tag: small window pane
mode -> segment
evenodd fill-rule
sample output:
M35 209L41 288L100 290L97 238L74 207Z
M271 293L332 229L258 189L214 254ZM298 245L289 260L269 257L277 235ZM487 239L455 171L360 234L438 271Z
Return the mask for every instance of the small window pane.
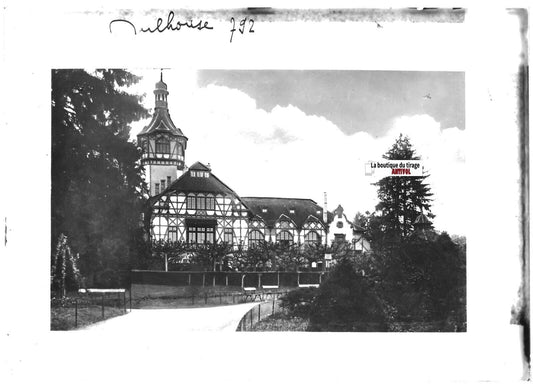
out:
M170 144L169 140L165 139L157 139L156 142L156 153L170 154Z

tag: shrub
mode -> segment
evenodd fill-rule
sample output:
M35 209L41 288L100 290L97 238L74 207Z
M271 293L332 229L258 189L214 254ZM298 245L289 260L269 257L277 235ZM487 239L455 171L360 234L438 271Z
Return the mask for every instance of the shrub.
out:
M281 307L287 310L291 315L301 317L308 317L311 311L311 305L318 293L318 290L314 288L299 288L288 293L281 298Z
M366 277L358 273L353 263L347 259L343 259L336 265L323 282L310 308L310 330L323 331L380 331L387 330L387 320L384 305L377 295L373 285Z

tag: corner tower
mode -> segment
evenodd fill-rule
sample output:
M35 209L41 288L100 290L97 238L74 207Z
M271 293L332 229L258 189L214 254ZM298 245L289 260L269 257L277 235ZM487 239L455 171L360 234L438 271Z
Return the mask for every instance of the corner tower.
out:
M137 135L138 143L142 150L141 164L145 172L145 178L149 191L149 196L153 196L162 192L175 180L184 172L185 152L187 144L187 138L178 127L175 126L169 114L167 97L169 93L167 89L167 85L163 81L162 72L160 81L156 83L154 92L155 98L155 110L151 122Z

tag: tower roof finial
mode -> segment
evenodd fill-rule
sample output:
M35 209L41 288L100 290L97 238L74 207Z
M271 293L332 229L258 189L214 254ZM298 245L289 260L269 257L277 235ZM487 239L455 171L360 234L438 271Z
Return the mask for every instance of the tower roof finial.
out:
M160 81L163 82L163 69L161 69L160 72Z

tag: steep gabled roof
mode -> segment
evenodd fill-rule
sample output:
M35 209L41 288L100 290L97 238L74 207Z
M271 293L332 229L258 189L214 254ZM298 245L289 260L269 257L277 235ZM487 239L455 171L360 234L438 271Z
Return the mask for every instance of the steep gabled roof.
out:
M210 171L210 168L205 165L202 163L198 161L197 161L188 169L191 170L195 170L206 171Z
M431 225L432 223L427 216L421 213L422 214L418 215L414 222L414 224L419 225Z
M334 217L339 217L339 216L345 220L355 232L364 232L365 230L364 228L349 220L344 212L344 211L343 207L339 204L335 210L333 212Z
M242 199L249 209L256 215L260 216L265 222L268 227L273 227L280 216L285 215L291 219L295 223L298 228L301 228L309 216L312 215L317 218L319 222L323 223L323 209L314 201L310 199L289 198L267 197L242 197ZM328 212L328 220L332 218L332 214ZM292 209L295 213L290 213ZM262 211L266 208L266 212Z
M190 192L211 193L216 194L230 194L239 197L235 192L213 174L210 169L200 162L196 162L181 176L170 185L162 194L168 194L169 191L175 191L187 193ZM199 171L197 170L209 171L209 177L195 177L191 176L191 171Z
M173 122L170 116L168 109L160 108L156 108L154 114L150 123L146 126L143 129L138 135L139 136L146 135L157 131L164 132L169 132L174 135L179 136L185 137L181 129L177 128Z

